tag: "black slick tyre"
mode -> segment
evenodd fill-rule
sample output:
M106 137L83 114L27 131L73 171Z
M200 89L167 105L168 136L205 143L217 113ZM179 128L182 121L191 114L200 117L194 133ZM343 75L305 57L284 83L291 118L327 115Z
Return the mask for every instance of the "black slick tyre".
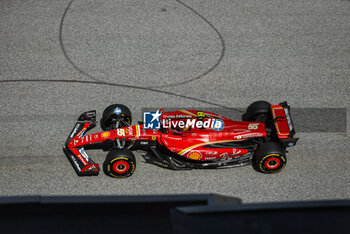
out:
M129 150L122 149L112 148L107 155L105 160L103 164L103 170L106 175L115 178L125 178L130 176L134 173L136 166L136 162L134 154Z
M269 102L265 101L257 101L249 105L245 113L245 114L242 115L242 120L245 121L261 122L266 123L269 119L271 115L271 105Z
M253 160L253 165L256 170L263 173L270 174L277 173L281 171L285 166L287 162L285 150L281 145L281 144L274 142L268 142L260 145L256 151Z
M121 104L114 104L109 106L104 110L103 115L100 122L101 128L105 131L109 131L113 129L115 129L115 125L116 121L119 121L119 125L118 128L123 127L125 127L131 125L132 121L132 117L130 109L126 106Z

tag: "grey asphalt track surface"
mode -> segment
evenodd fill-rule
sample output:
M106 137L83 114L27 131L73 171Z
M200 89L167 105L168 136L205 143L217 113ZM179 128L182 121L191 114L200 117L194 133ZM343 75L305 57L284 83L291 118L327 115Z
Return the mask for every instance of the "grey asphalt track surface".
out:
M8 1L2 0L0 7L0 195L121 195L154 194L214 193L239 197L245 202L256 202L350 198L349 96L350 90L350 1L334 0L260 0L206 0L116 0ZM172 171L144 163L141 152L137 152L137 169L132 177L121 180L113 179L102 174L92 177L78 177L61 149L81 112L96 109L100 117L105 106L115 103L127 104L132 111L135 120L140 120L142 107L207 107L234 108L245 108L255 100L266 100L272 103L278 103L286 100L293 108L346 108L347 123L343 132L299 131L297 135L300 139L297 146L289 149L287 166L281 173L270 175L259 174L250 166L228 169L180 171ZM106 153L101 151L90 151L91 156L96 162L103 163Z

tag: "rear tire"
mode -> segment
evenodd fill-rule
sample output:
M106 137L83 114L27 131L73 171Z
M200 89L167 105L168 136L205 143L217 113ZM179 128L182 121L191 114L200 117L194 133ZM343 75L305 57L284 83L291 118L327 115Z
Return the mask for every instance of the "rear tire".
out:
M287 162L287 160L285 150L281 145L281 144L274 142L268 142L260 145L256 151L253 160L253 165L256 170L263 173L270 174L277 173L281 171L285 166Z
M120 104L114 104L109 106L104 110L103 115L100 122L101 128L105 131L109 131L116 128L115 125L116 121L120 120L118 128L123 127L130 126L132 121L132 117L131 112L127 106Z
M242 120L245 121L260 122L265 123L265 126L271 118L271 105L269 102L265 101L257 101L248 106L248 107L245 113L245 114L242 115Z
M130 176L134 173L136 166L136 160L134 154L129 150L122 149L112 148L107 155L104 163L103 164L103 170L106 175L115 178L125 178Z

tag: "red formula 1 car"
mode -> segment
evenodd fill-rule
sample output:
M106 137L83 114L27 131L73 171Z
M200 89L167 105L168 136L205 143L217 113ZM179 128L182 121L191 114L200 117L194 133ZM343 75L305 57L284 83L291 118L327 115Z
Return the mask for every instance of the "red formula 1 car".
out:
M95 163L87 154L85 150L96 149L101 149L105 151L109 151L103 164L103 170L106 175L117 178L124 178L132 175L136 167L136 160L132 151L137 150L147 151L143 158L148 162L166 168L177 170L181 169L204 168L224 168L252 164L257 171L265 173L278 173L286 166L286 148L296 145L298 138L293 138L295 132L290 114L290 108L285 101L277 105L272 105L265 101L258 101L251 104L243 115L241 121L234 121L214 113L194 110L183 110L162 113L162 111L153 113L153 120L158 120L158 129L148 129L146 125L140 122L136 125L131 125L132 119L131 112L126 106L119 104L111 105L104 110L100 124L103 132L86 135L89 130L96 126L96 111L89 111L82 114L67 140L64 147L64 151L70 160L78 175L95 175L99 173L99 164Z

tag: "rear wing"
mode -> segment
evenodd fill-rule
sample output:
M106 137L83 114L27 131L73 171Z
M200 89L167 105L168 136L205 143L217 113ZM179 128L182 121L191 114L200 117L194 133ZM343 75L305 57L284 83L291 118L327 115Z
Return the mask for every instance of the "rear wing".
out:
M293 123L290 112L290 106L286 103L288 102L283 102L276 105L271 105L271 111L275 128L277 133L277 135L282 144L286 147L290 147L295 145L298 139L299 138L293 138L296 132Z

